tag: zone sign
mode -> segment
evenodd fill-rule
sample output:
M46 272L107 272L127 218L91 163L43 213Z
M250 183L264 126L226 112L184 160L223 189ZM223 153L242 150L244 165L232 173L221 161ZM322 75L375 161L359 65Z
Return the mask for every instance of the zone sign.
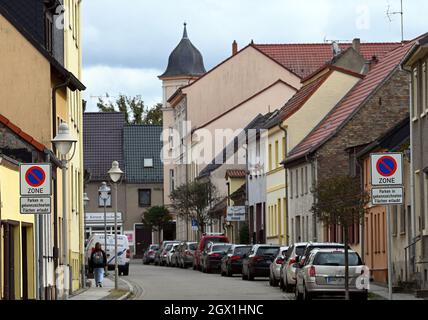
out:
M401 186L403 183L403 153L385 153L381 154L371 154L371 168L372 186Z
M30 196L34 197L41 196L51 196L51 164L20 164L20 196Z

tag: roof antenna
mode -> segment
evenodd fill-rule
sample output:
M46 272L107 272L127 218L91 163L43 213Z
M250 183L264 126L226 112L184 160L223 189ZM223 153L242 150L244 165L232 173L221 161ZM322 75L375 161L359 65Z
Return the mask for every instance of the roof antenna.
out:
M404 42L404 15L403 4L403 0L400 0L401 6L401 11L397 11L391 12L391 6L389 3L388 6L387 12L386 14L390 22L392 22L392 16L395 15L400 14L401 16L401 36L403 44Z

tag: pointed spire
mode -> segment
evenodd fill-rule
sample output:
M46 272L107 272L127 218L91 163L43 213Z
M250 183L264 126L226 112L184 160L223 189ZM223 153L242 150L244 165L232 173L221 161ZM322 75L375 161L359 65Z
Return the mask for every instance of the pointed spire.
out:
M188 23L184 22L184 28L183 35L183 39L188 39L187 28L187 24Z

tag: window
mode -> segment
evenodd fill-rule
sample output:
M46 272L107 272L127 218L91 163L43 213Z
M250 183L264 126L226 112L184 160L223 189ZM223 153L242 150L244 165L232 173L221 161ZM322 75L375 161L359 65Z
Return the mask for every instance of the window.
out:
M294 190L293 185L294 187L293 180L293 170L288 171L290 172L290 198L292 199L294 196Z
M270 166L268 167L270 172L272 169L272 146L273 145L269 144L268 157L269 165Z
M304 168L301 168L301 181L302 179L301 188L301 196L305 195L304 194L304 180L305 182L304 177Z
M45 18L45 47L48 52L51 53L53 52L53 20L49 13L46 13Z
M153 168L153 158L144 158L144 168Z
M398 212L398 207L396 206L391 206L391 211L392 229L392 235L395 236L397 235L397 231L398 227L397 228Z
M402 235L406 234L406 211L405 206L401 206L400 209L400 234Z
M296 170L295 179L296 180L295 183L296 193L295 193L297 198L298 196L299 198L299 171L298 169Z
M425 113L425 111L428 107L427 102L427 66L425 62L423 65L422 84L422 108L421 113Z
M357 164L355 152L354 154L353 152L349 154L349 171L350 177L356 177L357 173Z
M308 194L309 190L309 185L308 172L308 168L309 167L305 166L305 194Z
M286 138L287 137L283 137L282 140L282 155L284 158L285 160L287 153Z
M139 199L139 206L142 207L147 207L151 206L151 190L149 189L141 189L138 191Z
M275 161L274 168L278 168L279 166L279 145L278 141L275 141Z
M419 105L418 92L419 94L418 85L418 78L419 80L418 72L418 68L416 67L413 72L412 87L413 95L412 93L413 103L413 118L418 118L420 113L419 112L418 103Z
M170 192L173 192L175 189L174 172L174 170L172 169L170 169L169 177L170 181Z

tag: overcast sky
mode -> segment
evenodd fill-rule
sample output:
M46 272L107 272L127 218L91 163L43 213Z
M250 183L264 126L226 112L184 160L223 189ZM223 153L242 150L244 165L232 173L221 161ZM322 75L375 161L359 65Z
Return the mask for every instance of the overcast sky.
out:
M237 40L240 49L252 40L256 43L272 43L323 42L327 40L351 40L358 36L363 42L374 41L401 41L400 15L392 15L391 23L386 14L390 6L390 12L400 11L400 0L244 0L103 0L83 0L83 47L84 61L83 80L87 88L85 98L89 104L89 111L96 111L96 97L109 93L112 97L123 93L130 96L141 95L149 106L161 101L161 83L157 76L163 73L166 67L169 55L181 39L184 20L188 23L189 38L203 55L206 69L209 70L230 55L232 40ZM428 0L404 0L405 38L410 39L428 31L425 14L428 10Z

